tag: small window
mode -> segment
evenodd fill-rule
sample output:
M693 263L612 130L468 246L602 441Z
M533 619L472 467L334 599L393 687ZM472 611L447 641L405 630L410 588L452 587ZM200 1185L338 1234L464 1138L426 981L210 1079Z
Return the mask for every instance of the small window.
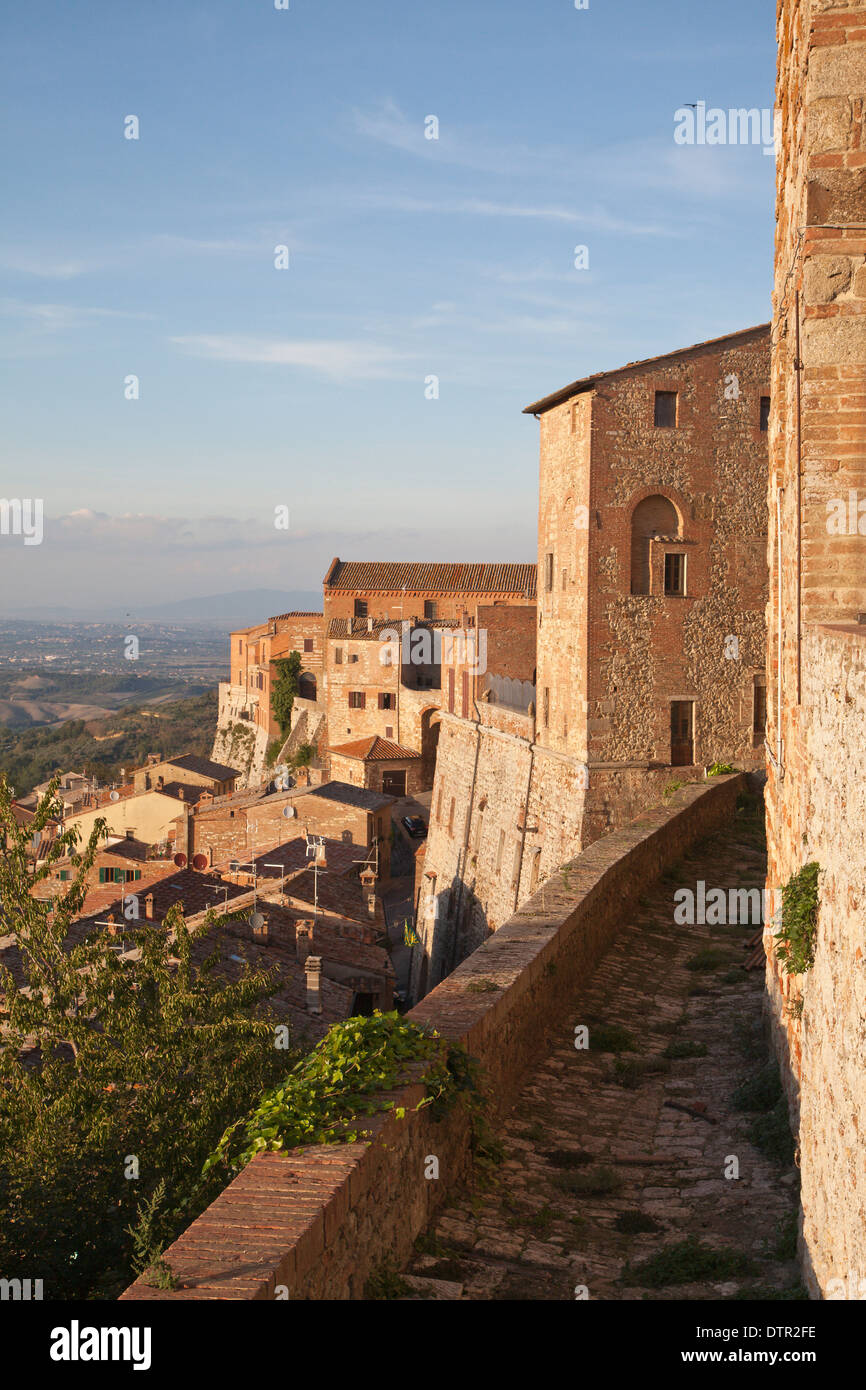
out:
M385 726L385 739L393 739L394 733L393 726Z
M390 710L396 708L396 695L393 693L382 693L380 692L378 696L378 708L382 710Z
M425 619L434 620L437 618L437 602L430 600L424 600L424 615Z
M337 647L334 651L334 660L335 664L342 664L343 660L343 651L341 647Z
M755 677L753 685L753 732L756 742L765 738L767 715L767 694L765 681L763 677Z
M672 428L676 426L677 406L677 392L665 391L655 391L654 421L655 427Z
M354 599L354 616L364 618L368 617L368 606L367 602L359 599Z
M550 592L553 588L554 564L554 554L551 552L545 555L545 585L546 591Z
M664 591L666 595L683 596L685 592L685 555L681 553L666 553L665 558L664 581Z
M350 664L354 664L358 662L359 658L358 653L349 653L348 659Z
M770 396L761 396L760 401L759 427L762 432L768 431L770 414Z
M314 648L313 638L304 638L304 652L312 652Z
M351 691L348 694L348 706L352 709L365 709L365 692Z

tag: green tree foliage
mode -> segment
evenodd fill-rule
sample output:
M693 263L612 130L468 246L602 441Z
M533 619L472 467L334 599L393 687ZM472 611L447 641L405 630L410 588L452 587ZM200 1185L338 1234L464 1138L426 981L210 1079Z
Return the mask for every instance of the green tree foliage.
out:
M19 797L25 795L36 785L47 780L57 770L86 772L106 782L119 779L121 768L129 769L144 763L150 751L166 758L182 752L209 756L218 714L216 692L210 692L162 705L155 711L128 707L108 719L93 721L75 720L52 726L43 725L21 730L0 726L0 773L5 775Z
M292 651L287 658L280 658L275 662L278 672L277 679L273 682L271 696L271 707L273 714L279 725L284 738L289 735L293 702L298 693L301 662L300 652Z
M162 1281L171 1277L159 1253L220 1190L220 1175L202 1178L202 1166L228 1125L247 1114L262 1093L295 1064L300 1052L279 1050L266 1002L276 986L273 972L246 971L231 983L217 973L221 950L193 949L226 919L210 911L201 925L187 926L179 903L161 924L123 924L122 937L97 929L86 937L72 927L86 894L86 877L106 828L100 820L79 852L76 827L59 834L45 862L35 869L26 855L30 839L57 810L54 783L25 831L15 823L5 779L0 782L0 925L0 932L14 937L25 987L19 989L8 966L0 963L0 1266L4 1277L43 1278L46 1298L113 1297L143 1265L152 1265ZM75 876L62 895L47 903L34 898L32 891L66 853L74 855Z

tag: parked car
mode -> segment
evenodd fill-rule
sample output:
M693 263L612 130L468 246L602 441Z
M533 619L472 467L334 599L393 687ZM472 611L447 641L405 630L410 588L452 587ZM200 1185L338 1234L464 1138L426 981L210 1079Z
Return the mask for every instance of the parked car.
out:
M415 838L422 838L426 836L427 832L427 827L421 816L403 816L402 823L410 837Z

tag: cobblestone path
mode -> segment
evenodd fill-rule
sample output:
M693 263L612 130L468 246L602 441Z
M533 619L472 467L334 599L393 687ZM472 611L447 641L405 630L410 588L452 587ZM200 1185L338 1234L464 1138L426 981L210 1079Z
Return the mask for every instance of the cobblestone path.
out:
M773 1102L776 1077L761 1032L763 970L742 968L758 926L680 926L673 921L676 887L761 888L766 860L758 822L741 813L732 827L704 842L662 879L647 887L645 898L574 1003L572 1017L499 1132L505 1160L476 1166L473 1181L416 1244L418 1252L403 1275L409 1297L432 1299L714 1299L737 1296L804 1298L792 1249L798 1179L790 1137ZM590 1049L576 1049L574 1027L589 1027ZM749 1140L756 1122L764 1132L761 1149ZM734 1108L745 1099L763 1104L763 1111ZM725 1177L734 1157L740 1176ZM744 1082L753 1094L733 1097Z

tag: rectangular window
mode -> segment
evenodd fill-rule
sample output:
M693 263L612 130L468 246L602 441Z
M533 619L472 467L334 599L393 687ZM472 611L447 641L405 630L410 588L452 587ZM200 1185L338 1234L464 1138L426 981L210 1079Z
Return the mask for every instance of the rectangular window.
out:
M453 714L455 705L455 672L452 666L448 672L448 712Z
M313 638L304 638L304 652L312 652L314 648Z
M385 739L393 739L394 733L393 726L385 726Z
M666 595L680 596L685 594L685 555L681 553L666 553L664 559L664 591Z
M348 694L348 706L352 709L365 709L365 692L351 691Z
M354 599L354 616L364 618L368 617L368 605L366 601L358 599Z
M342 664L343 660L343 652L342 648L338 647L334 649L334 660L335 664Z
M553 588L554 556L551 552L545 555L545 588L549 593Z
M542 722L545 727L549 724L550 701L549 694L550 696L549 688L545 687L543 690Z
M754 681L753 692L753 731L756 741L764 739L766 731L767 709L767 696L766 685L763 679L756 677Z
M360 656L356 653L349 653L348 660L350 664L354 664L358 662Z
M99 883L103 885L106 881L106 872L105 868L99 868Z
M437 615L437 602L430 600L424 600L424 615L425 619L432 620L436 619Z
M667 391L655 391L654 423L656 427L671 428L676 426L677 406L677 392Z
M769 429L770 405L771 398L768 396L761 396L760 401L759 426L761 432L765 432Z
M378 695L378 708L382 710L390 710L396 708L396 695L393 693L380 693Z

